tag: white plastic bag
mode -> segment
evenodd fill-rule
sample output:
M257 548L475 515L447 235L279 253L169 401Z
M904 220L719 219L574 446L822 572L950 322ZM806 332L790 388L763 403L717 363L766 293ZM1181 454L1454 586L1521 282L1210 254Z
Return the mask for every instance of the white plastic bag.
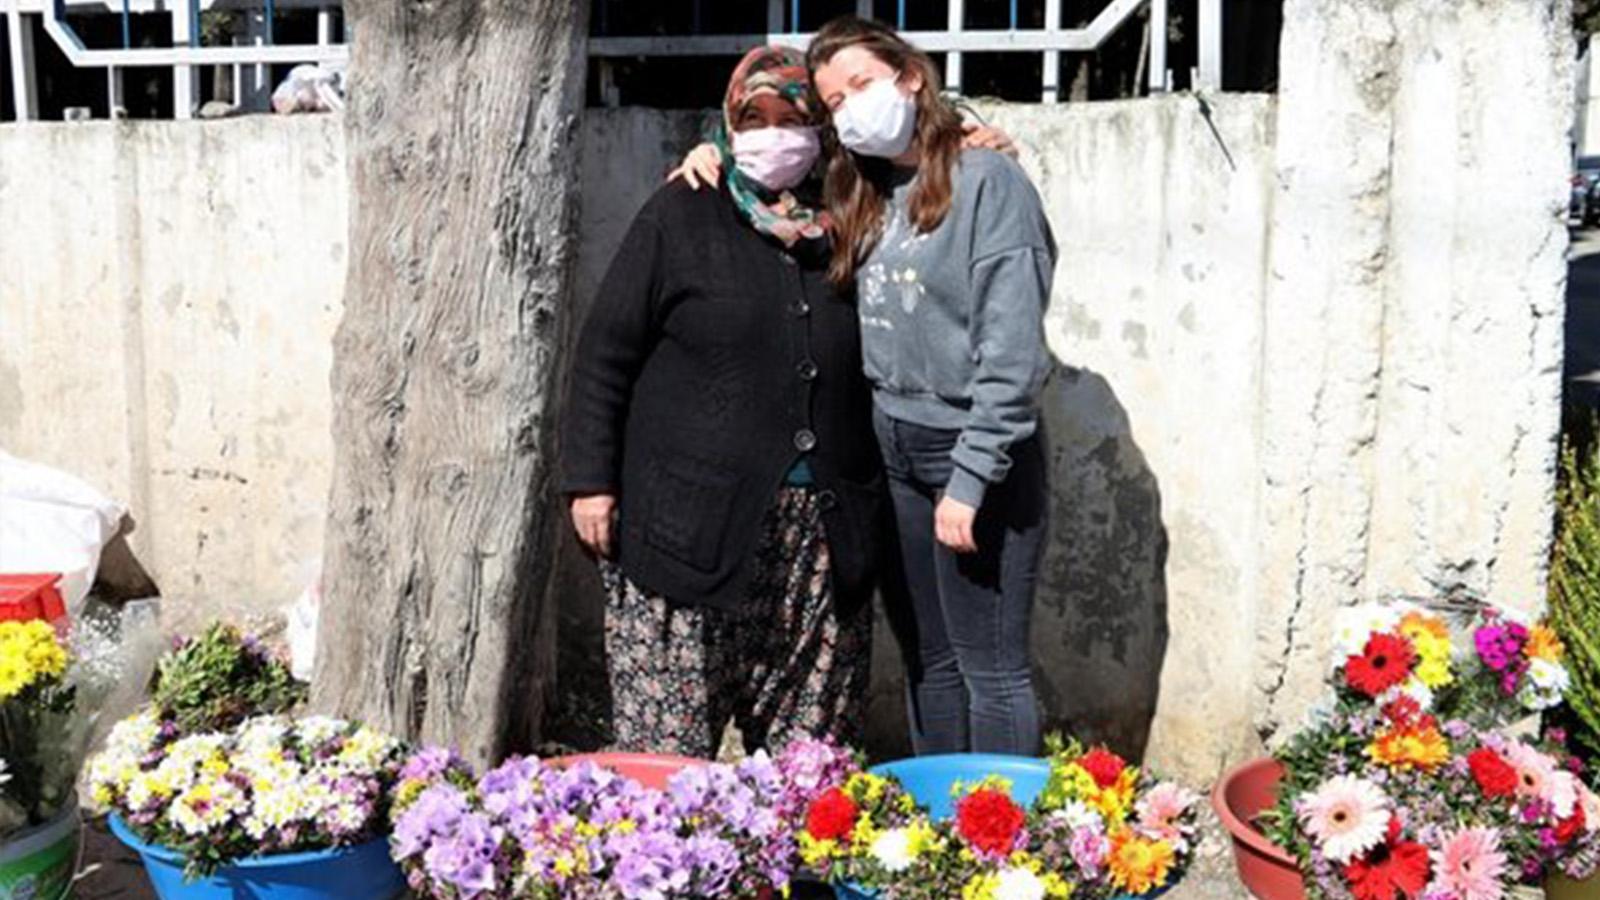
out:
M343 84L343 71L336 66L303 64L295 66L273 92L271 97L273 109L282 115L299 112L320 112L340 110L344 108Z
M125 512L124 508L82 480L50 467L22 460L0 450L0 573L62 573L62 579L58 586L70 615L78 616L94 580L103 546L119 532Z
M320 576L312 579L295 603L286 608L286 637L290 652L291 672L297 680L309 682L313 677L317 634L317 627L320 599Z

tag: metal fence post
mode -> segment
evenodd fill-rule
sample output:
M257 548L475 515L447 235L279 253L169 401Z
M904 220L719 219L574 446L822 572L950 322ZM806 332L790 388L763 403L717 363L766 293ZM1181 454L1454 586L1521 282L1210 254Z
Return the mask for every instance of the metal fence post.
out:
M1198 82L1195 89L1216 92L1222 89L1222 61L1223 15L1222 0L1198 0Z
M958 94L962 92L963 68L963 56L961 51L949 50L946 55L945 88ZM959 34L964 28L964 0L949 0L947 30L953 34Z
M32 23L21 12L18 3L13 0L8 9L8 37L14 109L17 121L36 121L39 117L39 111Z

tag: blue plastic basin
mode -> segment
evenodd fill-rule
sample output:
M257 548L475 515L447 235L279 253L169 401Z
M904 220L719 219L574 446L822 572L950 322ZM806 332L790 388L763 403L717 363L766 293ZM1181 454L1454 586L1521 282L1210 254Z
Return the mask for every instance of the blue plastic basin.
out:
M391 900L406 891L404 875L391 858L387 838L379 838L359 845L328 850L246 858L221 868L209 878L186 882L183 875L184 857L166 848L144 843L115 815L108 821L115 836L139 855L157 896L164 900Z
M1050 769L1046 759L994 754L950 754L903 759L872 767L871 771L877 774L895 777L921 806L925 806L936 819L948 818L954 811L954 799L950 792L956 782L974 783L990 776L1000 775L1011 782L1013 799L1024 805L1031 804L1048 782ZM836 883L834 890L839 900L874 900L875 894L857 885ZM1170 890L1169 886L1145 895L1123 895L1112 900L1152 900Z

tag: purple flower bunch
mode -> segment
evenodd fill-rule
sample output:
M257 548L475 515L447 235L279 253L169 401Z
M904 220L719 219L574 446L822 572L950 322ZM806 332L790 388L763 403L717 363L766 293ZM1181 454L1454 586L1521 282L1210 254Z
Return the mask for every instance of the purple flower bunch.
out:
M802 824L810 801L829 788L840 786L853 774L864 768L864 764L857 753L843 748L829 738L801 738L790 743L775 757L774 764L780 784L777 812L786 821L797 827Z
M406 763L394 806L393 852L416 894L446 900L519 896L547 900L665 900L750 897L787 886L795 854L791 829L776 811L782 785L774 764L761 754L735 766L715 765L688 768L673 777L664 791L652 789L587 761L564 767L525 757L512 758L474 781L468 768L449 752L429 747Z
M1508 696L1515 694L1522 676L1529 666L1523 652L1529 637L1528 628L1520 623L1503 618L1491 612L1485 616L1484 623L1474 631L1473 638L1479 659L1489 670L1499 674L1502 691Z

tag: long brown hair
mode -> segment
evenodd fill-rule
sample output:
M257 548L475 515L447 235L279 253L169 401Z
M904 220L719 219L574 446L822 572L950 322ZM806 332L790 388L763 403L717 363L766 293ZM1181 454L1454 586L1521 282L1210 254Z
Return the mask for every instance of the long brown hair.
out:
M914 146L920 147L919 177L909 199L909 218L919 232L926 233L940 225L951 206L952 170L959 157L963 136L961 115L941 94L941 79L933 60L886 25L855 16L842 16L827 23L814 37L807 52L807 65L814 82L816 70L848 47L861 46L898 72L900 80L915 72L923 81L915 96L917 111ZM824 131L831 150L824 180L824 198L833 222L833 254L828 277L840 289L850 289L858 267L879 240L893 166L887 159L860 157L839 145L831 126Z

